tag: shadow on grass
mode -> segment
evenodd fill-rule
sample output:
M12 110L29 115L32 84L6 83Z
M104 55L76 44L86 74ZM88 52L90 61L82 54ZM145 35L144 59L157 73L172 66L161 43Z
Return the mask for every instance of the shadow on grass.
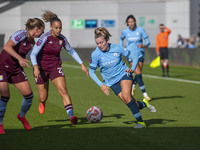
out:
M0 135L0 144L2 150L13 150L17 149L24 150L59 150L63 149L72 150L84 150L88 149L103 150L123 150L127 149L152 150L186 150L190 149L195 150L199 149L199 143L200 127L159 127L155 128L135 129L131 127L111 127L71 128L61 128L67 125L64 124L60 125L52 125L47 128L41 128L37 127L27 132L25 129L6 129L6 135Z
M128 127L127 128L128 124L135 126L137 122L133 121L124 122L124 128L122 124L118 127L117 124L113 123L116 119L113 119L113 121L102 121L98 123L94 124L89 123L86 118L82 117L79 121L77 125L71 125L69 120L50 120L46 123L51 122L51 125L39 126L33 127L29 132L24 129L5 129L7 135L0 135L0 149L5 150L13 150L17 149L24 150L60 150L64 149L71 150L86 150L90 149L101 150L122 150L126 149L149 150L186 150L190 149L194 150L199 149L200 127L166 127L169 123L173 123L177 120L161 119L153 119L145 120L148 128L139 129L135 129L132 127ZM113 114L105 117L114 117L119 119L125 114ZM158 124L160 127L150 127L154 124ZM113 124L114 127L110 126Z
M153 97L152 96L151 101L156 100L168 99L179 98L184 98L186 96L169 96L163 97L165 96L161 97Z
M65 123L66 122L70 123L70 120L69 119L63 120L49 120L49 122L64 122L64 124L57 125L53 125L39 126L34 128L34 129L38 129L53 128L62 128L67 126L70 127L75 127L79 125L90 124L90 125L93 124L89 122L86 117L82 117L84 118L79 118L79 123L78 121L77 125L73 125ZM174 122L177 120L161 119L150 119L148 120L144 120L146 124L147 128L154 124L164 125L170 123L170 122ZM104 116L104 118L111 117L115 117L119 119L119 116L126 116L123 114L115 114L108 116ZM101 122L97 123L92 123L94 124L103 126L103 124L110 123L114 122L112 121L104 121L102 120ZM137 125L137 121L126 121L122 123L129 125L127 124L134 124L133 127L136 123Z
M147 120L144 120L146 124L147 127L149 127L154 124L158 124L162 125L163 123L163 125L171 122L175 122L177 120L161 119L151 119ZM48 128L46 127L53 128L59 128L59 127L61 128L67 125L67 126L72 127L75 125L67 124L66 123L63 125L56 125L50 126L52 125L48 126L49 125L45 126L39 126L34 128ZM83 118L79 118L79 120L77 124L77 125L90 124L91 124L87 119L86 117L81 117ZM111 115L102 117L105 118L111 118L109 117L114 118L112 117L119 119L123 116L125 116L125 114L113 114ZM66 122L70 123L70 120L68 119L64 120L50 120L47 122ZM135 124L138 122L136 121L127 121L122 123L126 124ZM103 120L97 124L102 124L111 123L114 121L103 121Z
M158 124L162 125L167 124L171 122L175 122L176 120L162 119L151 119L149 120L144 120L146 124L147 127L149 127L154 124ZM138 123L135 121L126 121L128 122L124 122L122 123L129 124Z
M107 116L103 116L103 118L111 118L109 117L119 119L123 117L121 116L125 116L125 114L114 114ZM78 123L81 124L89 124L89 123L86 117L82 117L81 119L80 117ZM64 120L50 120L47 122L63 122L67 121L70 122L70 120L68 119ZM98 122L101 123L110 123L113 121L100 121L102 122Z

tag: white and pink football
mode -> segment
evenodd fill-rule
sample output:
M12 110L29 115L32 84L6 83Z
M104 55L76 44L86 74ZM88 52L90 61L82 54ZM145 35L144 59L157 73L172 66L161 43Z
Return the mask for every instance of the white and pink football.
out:
M86 114L87 116L88 121L90 121L92 123L96 123L101 121L103 117L103 113L101 109L96 106L94 106L88 109Z

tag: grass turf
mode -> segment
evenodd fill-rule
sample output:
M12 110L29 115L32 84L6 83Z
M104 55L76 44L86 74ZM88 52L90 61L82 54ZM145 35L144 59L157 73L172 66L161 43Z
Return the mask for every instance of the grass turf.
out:
M67 88L72 100L74 108L74 112L79 118L78 125L71 125L70 121L63 106L61 98L56 89L50 81L49 96L46 106L46 112L41 116L38 111L38 95L31 68L25 70L30 82L34 95L33 104L26 117L32 127L32 130L26 131L16 117L20 110L22 96L12 84L10 87L11 96L4 119L4 128L7 135L0 135L0 146L2 150L17 149L65 149L83 150L86 149L112 149L119 150L123 149L152 150L169 150L176 149L178 150L199 149L200 127L200 121L199 116L200 112L198 108L200 103L198 97L200 86L199 84L167 80L143 77L147 91L152 99L151 104L157 108L157 114L150 113L147 109L141 110L142 116L147 125L147 129L134 129L136 122L128 107L121 102L112 91L110 96L106 96L92 80L91 78L87 78L80 68L72 67L77 63L71 62L63 62L63 69L66 76ZM200 81L200 69L181 67L170 67L170 77L175 78ZM97 106L101 108L104 114L101 122L94 124L89 123L86 118L86 110L92 106ZM148 65L144 65L143 74L161 76L161 68L151 69ZM142 94L137 85L135 99L142 100Z

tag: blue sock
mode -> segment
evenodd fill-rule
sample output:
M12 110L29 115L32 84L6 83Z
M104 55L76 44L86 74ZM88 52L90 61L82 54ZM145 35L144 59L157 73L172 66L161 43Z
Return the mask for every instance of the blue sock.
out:
M142 74L139 74L135 76L136 79L141 91L142 91L142 93L146 92L143 80L142 78Z
M139 108L140 110L144 108L145 106L146 108L146 104L143 102L137 101L139 105Z
M135 78L133 80L133 84L135 84L136 86L137 82L136 75Z
M20 118L21 117L25 117L25 116L27 112L30 108L32 104L33 94L32 92L31 94L30 94L26 96L24 96L21 106Z
M8 101L9 101L9 97L1 96L0 103L0 124L3 124L3 118L5 114Z
M65 106L65 109L70 119L73 115L74 116L72 104L69 104Z
M134 100L132 99L127 105L132 112L134 116L138 122L143 122L143 119L142 118L138 107Z

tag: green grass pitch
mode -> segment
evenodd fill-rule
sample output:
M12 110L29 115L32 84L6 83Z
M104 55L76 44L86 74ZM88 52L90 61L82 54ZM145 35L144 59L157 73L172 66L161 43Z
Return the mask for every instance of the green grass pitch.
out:
M17 115L20 111L22 96L13 85L10 85L10 90L11 96L4 119L4 127L6 134L0 136L0 149L3 150L43 150L59 150L63 149L70 150L84 150L88 149L109 150L123 150L127 149L136 150L195 150L199 149L200 129L200 101L199 97L200 89L200 70L196 68L178 67L170 67L171 80L161 77L161 68L150 69L148 65L144 65L143 73L144 75L143 79L148 93L152 100L150 103L157 108L157 113L151 113L146 109L141 110L142 116L148 127L144 129L134 129L136 122L130 110L111 91L111 96L106 96L94 82L91 78L87 78L79 66L76 62L63 62L63 69L66 76L67 88L72 100L75 115L79 117L78 125L71 125L69 118L65 111L61 97L50 81L49 96L46 105L46 112L42 115L38 113L38 94L32 73L32 69L24 69L27 75L34 93L33 104L26 117L33 129L27 132L17 119ZM101 108L103 112L103 118L101 122L93 124L88 122L86 118L86 111L92 106L97 106ZM135 98L142 101L142 94L137 85ZM196 83L184 82L187 81L197 81ZM184 79L178 81L175 79ZM96 72L99 76L99 71ZM152 78L156 76L158 78Z

